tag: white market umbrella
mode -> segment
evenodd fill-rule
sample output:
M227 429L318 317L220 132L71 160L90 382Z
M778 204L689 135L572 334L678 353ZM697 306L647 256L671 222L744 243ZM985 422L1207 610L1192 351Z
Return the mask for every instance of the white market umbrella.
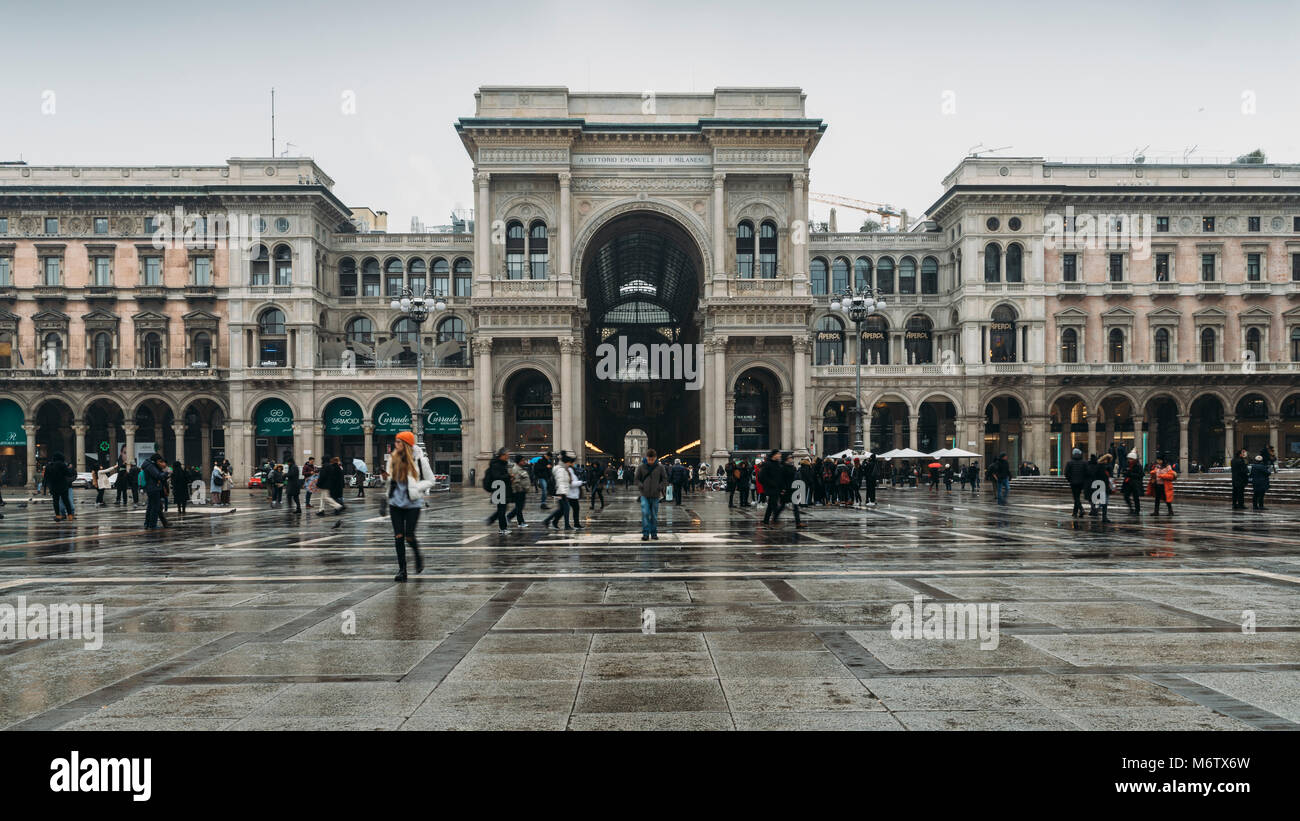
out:
M828 456L826 458L839 460L846 457L851 459L855 458L866 459L871 455L871 451L855 452L850 448Z
M960 448L953 448L948 450L947 456L959 458L974 458L979 457L979 454Z
M951 449L944 448L929 454L931 457L937 459L954 456L954 454Z
M928 458L929 455L910 448L905 448L896 452L895 458Z
M878 458L888 460L899 457L904 452L898 449L894 449L878 455Z
M363 460L357 458L353 458L353 464L355 469L363 473L369 473L369 470L366 464Z

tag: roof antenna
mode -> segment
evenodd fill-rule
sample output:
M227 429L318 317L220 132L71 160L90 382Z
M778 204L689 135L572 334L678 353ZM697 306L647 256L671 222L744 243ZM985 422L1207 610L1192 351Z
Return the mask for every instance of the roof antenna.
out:
M271 140L272 146L270 155L273 159L276 155L275 120L275 91L273 86L270 91L271 97Z

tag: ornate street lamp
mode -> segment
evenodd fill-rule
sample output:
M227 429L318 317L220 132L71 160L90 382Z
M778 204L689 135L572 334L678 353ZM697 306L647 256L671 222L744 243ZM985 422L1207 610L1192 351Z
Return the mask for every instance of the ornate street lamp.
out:
M426 289L417 294L410 287L404 287L401 291L400 298L394 298L390 303L390 308L405 314L416 327L417 367L417 402L412 414L412 423L418 444L423 448L424 444L423 436L425 427L422 394L422 373L423 363L422 326L430 314L444 311L447 307L443 296Z
M842 293L834 296L830 304L831 311L844 313L856 328L855 338L859 347L856 358L856 378L855 411L856 418L854 450L858 453L865 451L861 379L861 341L862 325L871 314L882 312L887 306L886 300L880 298L880 292L869 286L863 286L856 290L848 288Z

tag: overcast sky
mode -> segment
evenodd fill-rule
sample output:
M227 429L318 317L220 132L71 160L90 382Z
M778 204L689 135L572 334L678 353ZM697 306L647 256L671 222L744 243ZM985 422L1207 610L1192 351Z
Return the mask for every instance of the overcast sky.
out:
M800 86L806 91L808 116L824 119L830 126L812 161L812 190L884 202L920 213L939 196L941 179L973 146L1010 147L1004 155L1126 157L1144 147L1148 156L1233 156L1261 146L1273 161L1300 162L1300 2L997 2L728 2L691 0L532 2L339 2L124 5L97 1L9 4L4 13L6 71L0 73L0 160L22 158L33 164L219 164L231 156L266 156L270 151L269 88L276 87L278 150L312 156L333 179L344 202L390 211L390 230L406 230L412 216L442 224L453 207L470 205L471 164L452 127L458 117L472 115L476 87L491 84L567 85L572 91L708 91L718 86ZM343 114L341 102L345 91L355 92L356 114ZM842 229L861 217L840 215Z

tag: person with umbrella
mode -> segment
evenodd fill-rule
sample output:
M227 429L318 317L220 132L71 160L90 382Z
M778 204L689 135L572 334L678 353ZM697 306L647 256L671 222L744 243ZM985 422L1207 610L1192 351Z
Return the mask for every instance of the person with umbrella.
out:
M937 493L943 466L937 459L928 464L927 467L929 474L930 484L930 489L932 493Z
M366 463L362 459L353 458L353 465L355 469L356 480L358 491L356 498L364 498L364 492L366 477L368 470Z

